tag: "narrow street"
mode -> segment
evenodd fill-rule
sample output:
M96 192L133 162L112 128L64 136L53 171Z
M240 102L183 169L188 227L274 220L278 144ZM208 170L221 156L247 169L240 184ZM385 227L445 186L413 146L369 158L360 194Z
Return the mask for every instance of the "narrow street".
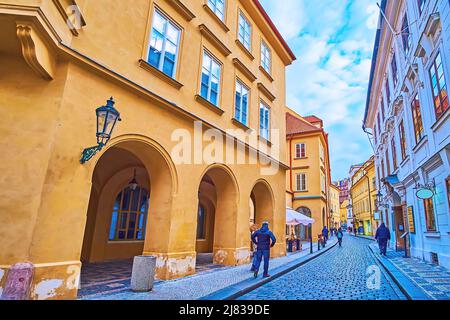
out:
M377 262L368 248L372 241L359 238L355 238L346 234L341 249L337 246L322 256L303 266L241 297L240 300L397 300L406 298ZM378 287L376 274L381 275ZM375 283L370 281L375 278Z

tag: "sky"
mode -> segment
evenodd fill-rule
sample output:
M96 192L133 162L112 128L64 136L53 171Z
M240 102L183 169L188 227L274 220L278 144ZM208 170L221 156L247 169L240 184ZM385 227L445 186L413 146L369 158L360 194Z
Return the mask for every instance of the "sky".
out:
M347 178L351 164L361 163L368 159L373 153L367 136L362 129L370 70L379 12L375 0L259 0L297 57L297 61L287 68L287 105L303 116L315 115L323 119L326 130L329 134L330 154L332 180Z

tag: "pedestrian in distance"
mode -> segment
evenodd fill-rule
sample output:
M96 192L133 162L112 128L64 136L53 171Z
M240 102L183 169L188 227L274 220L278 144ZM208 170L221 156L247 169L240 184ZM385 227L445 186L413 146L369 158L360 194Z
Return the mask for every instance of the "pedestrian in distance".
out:
M379 247L380 251L380 254L386 256L387 250L387 244L391 237L389 229L386 227L384 223L382 223L379 227L376 232L375 238L378 242Z
M328 226L324 226L322 230L322 234L324 239L325 244L328 241L329 231L327 227Z
M262 228L254 233L251 238L253 243L257 245L256 258L256 262L254 268L254 277L257 278L262 260L264 257L264 272L263 277L270 277L268 272L269 268L270 250L276 243L276 239L273 233L269 229L269 222L265 221L262 225Z
M342 247L342 242L344 235L342 228L338 228L340 229L338 230L336 235L338 240L339 246Z

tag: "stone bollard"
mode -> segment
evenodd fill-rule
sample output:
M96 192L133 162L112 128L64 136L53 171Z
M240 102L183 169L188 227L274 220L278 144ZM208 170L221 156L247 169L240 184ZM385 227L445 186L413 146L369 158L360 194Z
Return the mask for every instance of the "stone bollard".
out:
M0 300L28 300L30 297L30 290L32 282L34 270L33 264L29 263L17 263L10 268L7 275L5 287L1 295Z
M155 276L156 262L157 257L153 256L136 256L134 258L132 271L131 286L131 290L135 292L147 292L152 290Z

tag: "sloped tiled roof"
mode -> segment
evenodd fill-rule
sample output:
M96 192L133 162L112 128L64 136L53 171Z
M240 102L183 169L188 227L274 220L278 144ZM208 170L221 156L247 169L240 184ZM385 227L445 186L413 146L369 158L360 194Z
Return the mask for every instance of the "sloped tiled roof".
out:
M286 113L286 134L289 135L305 133L319 132L323 131L319 128L318 128L307 121L297 117L289 113Z

